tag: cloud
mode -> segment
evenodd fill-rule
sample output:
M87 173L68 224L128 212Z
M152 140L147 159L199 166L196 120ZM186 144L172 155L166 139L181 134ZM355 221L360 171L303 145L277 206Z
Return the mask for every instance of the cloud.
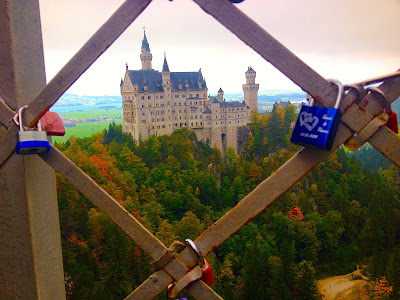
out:
M177 1L154 0L149 6L104 55L100 57L93 67L95 71L89 70L71 88L71 92L93 94L119 94L119 80L125 69L125 62L129 63L130 69L140 69L139 53L145 25L153 57L153 68L160 70L165 50L172 71L195 71L201 68L207 80L210 94L216 92L221 85L226 92L240 91L247 66L252 65L257 72L257 80L260 84L260 89L293 88L293 83L263 59L213 18L205 13L193 1L175 0ZM397 70L400 51L400 19L398 15L400 8L400 0L387 0L383 3L371 0L333 1L307 0L300 1L290 0L273 1L259 0L246 0L237 6L267 31L323 76L337 78L346 82L361 80L371 73L371 77ZM84 1L72 0L40 0L46 64L49 80L107 19L123 1L114 0L88 0Z

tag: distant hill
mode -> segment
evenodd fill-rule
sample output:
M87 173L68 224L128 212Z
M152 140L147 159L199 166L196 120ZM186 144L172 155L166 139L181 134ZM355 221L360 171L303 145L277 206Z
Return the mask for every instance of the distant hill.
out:
M118 104L120 105L122 100L120 96L87 96L85 95L81 96L73 94L69 94L67 93L63 95L62 95L55 105L56 106L74 106L81 105L85 106L94 105L99 105L106 104L104 105Z

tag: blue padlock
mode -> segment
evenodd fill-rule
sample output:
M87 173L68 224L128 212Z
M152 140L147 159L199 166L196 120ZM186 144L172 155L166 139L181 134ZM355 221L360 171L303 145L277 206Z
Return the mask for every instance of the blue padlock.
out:
M51 147L47 137L47 134L44 130L43 132L39 123L38 124L38 130L24 130L22 122L22 112L27 106L27 105L20 108L18 112L18 118L19 126L20 130L17 137L18 141L16 147L16 154L40 154L45 153L49 151Z
M313 98L310 102L310 106L304 105L302 106L291 137L291 141L295 144L307 147L324 149L330 151L339 126L342 114L339 107L343 94L343 86L338 80L328 80L338 87L338 93L335 105L334 107L319 107L313 106Z

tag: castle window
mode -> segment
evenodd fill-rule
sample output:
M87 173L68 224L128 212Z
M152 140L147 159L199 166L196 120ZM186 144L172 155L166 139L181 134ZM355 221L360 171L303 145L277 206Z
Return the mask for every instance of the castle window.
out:
M179 102L179 105L181 105L181 102Z
M164 98L162 94L160 97L160 99L163 99Z
M157 96L156 94L155 99L158 99L158 95Z
M142 105L142 108L144 108L144 105Z
M192 121L191 126L193 126L193 122Z
M202 101L199 101L200 106L202 103Z
M186 94L184 94L183 93L182 98L186 98Z
M175 98L179 98L179 95L175 95Z
M142 120L142 123L146 123L146 120Z
M148 96L148 99L151 99L151 96Z
M192 94L189 94L190 99L192 96Z
M162 128L165 128L165 125L162 125Z
M144 96L141 96L141 99L144 100Z
M196 94L196 97L199 97L199 94Z
M200 125L203 125L202 121L201 123L200 121Z

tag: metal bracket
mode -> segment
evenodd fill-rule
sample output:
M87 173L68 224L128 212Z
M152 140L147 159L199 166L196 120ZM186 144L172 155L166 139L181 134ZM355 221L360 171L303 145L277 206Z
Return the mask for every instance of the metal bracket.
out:
M387 112L383 112L378 115L372 120L358 133L357 133L345 142L344 145L349 149L353 151L354 151L360 148L376 131L387 123L389 118Z

